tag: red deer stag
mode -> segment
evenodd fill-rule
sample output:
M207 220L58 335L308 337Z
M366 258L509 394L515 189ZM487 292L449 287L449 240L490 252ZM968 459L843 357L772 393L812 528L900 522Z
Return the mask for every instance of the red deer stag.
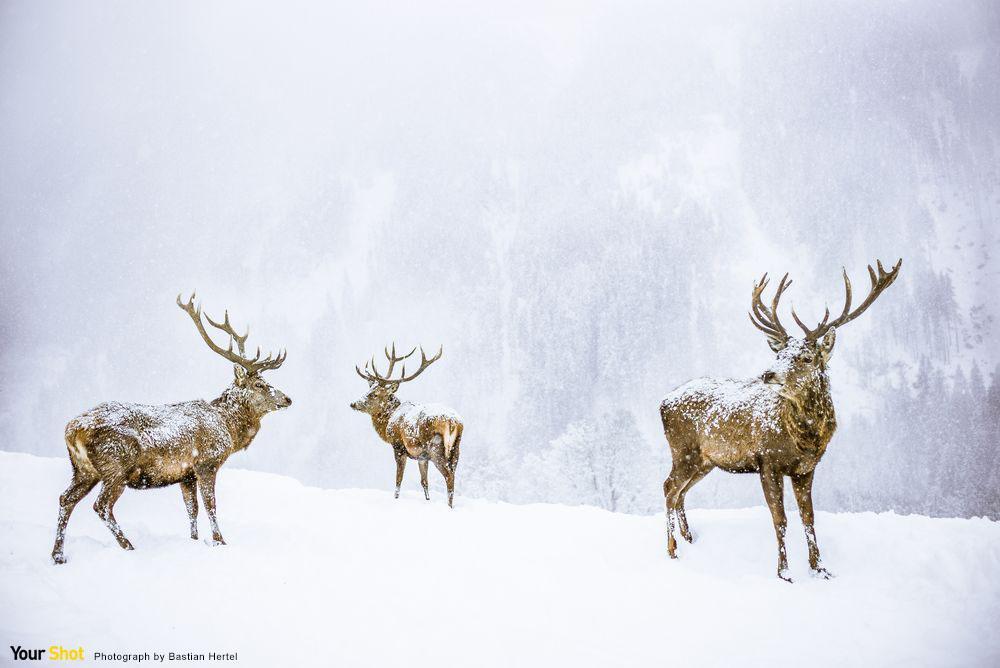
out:
M196 487L200 491L211 525L215 544L225 544L216 519L215 483L218 470L231 454L246 449L259 430L261 418L268 413L291 405L291 399L262 379L262 372L279 368L285 360L286 353L261 358L260 348L252 359L244 353L249 330L241 336L231 326L227 310L221 324L205 316L209 324L229 337L228 350L216 344L205 329L200 306L195 307L193 294L186 304L177 297L177 304L190 316L202 338L211 350L234 364L235 380L219 397L210 402L199 400L159 406L116 402L104 403L70 421L64 432L73 471L73 481L60 498L60 508L52 557L55 564L65 563L64 546L65 529L74 507L100 481L103 486L93 507L123 549L134 549L114 518L113 507L126 487L145 489L180 484L189 519L191 539L198 539Z
M835 343L836 329L859 317L896 278L903 260L887 272L879 261L876 270L869 266L871 285L867 298L852 312L852 286L845 269L843 274L846 296L842 313L831 322L829 308L818 326L810 330L792 310L793 319L805 333L803 339L790 336L777 318L780 297L791 284L787 274L781 280L769 308L762 303L761 296L768 284L766 273L753 287L750 321L766 335L769 346L777 355L776 363L759 377L741 381L705 379L694 380L671 392L659 407L672 458L672 469L664 484L668 524L668 554L676 559L675 523L685 541L693 541L684 511L684 499L690 488L716 467L731 473L758 473L775 528L778 546L778 577L790 582L784 541L787 523L783 505L783 476L790 476L806 534L810 566L814 574L828 579L832 575L822 567L815 532L811 490L814 472L837 426L826 367Z
M429 360L421 347L421 361L419 369L407 377L404 363L399 379L391 377L396 363L405 360L415 353L416 347L404 356L397 356L394 343L391 350L383 349L389 365L384 375L377 371L374 358L365 364L364 370L356 366L357 374L368 382L370 389L363 398L351 404L351 408L370 415L375 430L380 438L392 446L396 463L396 478L395 497L398 499L407 458L418 460L425 499L429 500L428 481L428 461L433 462L446 481L449 507L453 507L455 469L458 463L463 426L461 418L450 408L435 404L419 404L400 401L395 395L400 384L414 379L442 355L443 347Z

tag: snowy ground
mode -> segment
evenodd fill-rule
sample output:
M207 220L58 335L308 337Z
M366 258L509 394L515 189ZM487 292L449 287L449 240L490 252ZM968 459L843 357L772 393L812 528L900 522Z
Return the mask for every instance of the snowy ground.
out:
M1000 525L984 520L934 519L886 514L819 514L817 525L826 563L839 577L829 582L810 579L796 515L791 518L790 558L795 585L775 579L773 534L766 509L689 511L697 542L681 546L681 560L670 562L665 555L663 518L618 515L591 508L548 505L516 506L459 498L451 512L440 494L428 502L411 493L396 501L387 491L312 489L288 478L224 467L219 480L220 520L229 546L217 547L190 540L179 488L125 493L115 513L137 550L122 552L91 509L95 491L77 507L68 529L67 566L54 567L49 561L58 497L69 477L67 461L0 452L0 519L4 538L0 563L0 634L6 663L9 644L43 648L56 643L96 651L238 651L241 665L460 666L556 666L773 665L1000 665Z

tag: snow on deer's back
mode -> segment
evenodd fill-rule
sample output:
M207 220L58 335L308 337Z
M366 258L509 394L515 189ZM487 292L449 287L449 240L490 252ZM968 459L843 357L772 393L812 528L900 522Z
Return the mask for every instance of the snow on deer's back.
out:
M400 432L403 436L404 444L412 455L419 456L420 452L415 452L414 449L422 451L418 444L420 441L419 436L423 433L430 431L440 434L446 457L450 457L451 451L462 424L462 420L458 413L449 407L439 403L421 404L407 401L402 403L391 415L389 421L389 428Z

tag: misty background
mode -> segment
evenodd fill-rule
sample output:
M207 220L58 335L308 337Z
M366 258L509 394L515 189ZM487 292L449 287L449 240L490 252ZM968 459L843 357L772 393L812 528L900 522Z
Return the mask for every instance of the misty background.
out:
M900 278L862 317L840 330L830 372L840 427L817 471L817 508L1000 516L1000 354L997 342L1000 277L1000 8L993 2L716 3L695 10L684 3L536 2L483 3L324 3L28 2L0 2L0 363L0 449L64 456L63 427L71 417L107 399L160 403L217 396L232 379L231 366L205 348L174 296L196 288L207 313L251 326L250 345L288 349L288 361L268 379L296 401L291 409L269 417L250 449L227 464L282 473L319 486L392 488L392 451L348 404L368 389L352 368L388 344L444 346L443 359L398 392L401 399L448 403L466 420L457 492L518 502L588 503L623 512L659 512L669 457L657 411L664 394L692 377L758 375L774 357L747 317L752 282L764 272L793 276L782 316L792 332L788 305L812 321L843 304L842 265L863 290L868 262L904 260ZM689 507L761 505L758 479L715 472L690 492ZM419 475L411 462L405 485L416 490Z

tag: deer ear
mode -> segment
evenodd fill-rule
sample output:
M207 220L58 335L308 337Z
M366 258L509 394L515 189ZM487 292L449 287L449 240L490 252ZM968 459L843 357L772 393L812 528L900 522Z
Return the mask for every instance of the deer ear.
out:
M235 382L238 387L242 387L245 385L248 375L246 371L242 366L238 365L234 365L233 369L234 369Z
M831 328L825 336L820 340L820 353L823 357L824 361L828 360L831 357L836 338L836 332L835 328Z
M768 337L767 340L768 345L774 353L778 353L782 350L787 346L787 341L779 340Z

